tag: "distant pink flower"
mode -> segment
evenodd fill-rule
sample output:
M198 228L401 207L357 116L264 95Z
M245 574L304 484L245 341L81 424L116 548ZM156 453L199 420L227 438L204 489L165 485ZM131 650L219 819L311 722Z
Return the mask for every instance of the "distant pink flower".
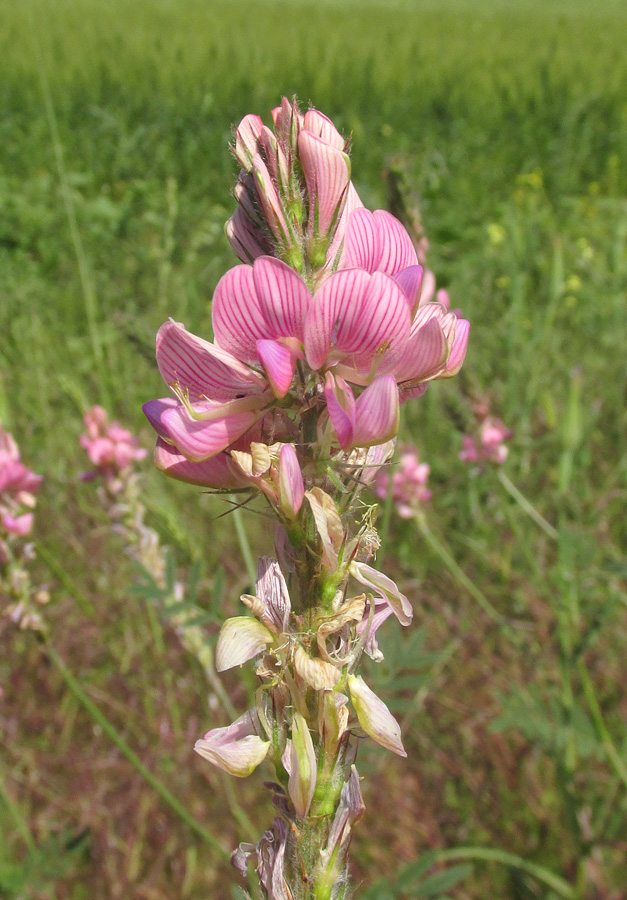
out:
M11 434L3 430L0 424L0 562L7 559L7 547L2 538L9 536L23 537L30 533L34 519L32 511L36 503L35 495L43 479L25 466L21 461L18 447Z
M107 412L101 406L93 406L84 414L85 433L80 436L80 444L86 450L91 461L96 468L82 475L83 480L91 480L100 475L109 483L118 478L122 472L129 469L132 463L146 457L147 451L139 446L138 439L116 421L109 421Z
M377 473L374 486L375 493L382 499L386 499L390 488L390 476L392 480L392 497L399 515L404 518L411 518L421 504L430 500L433 492L426 487L430 469L429 464L420 462L417 451L412 446L406 446L402 451L399 461L391 475L389 471L381 470Z
M463 448L459 455L460 460L470 463L490 462L499 465L505 464L508 453L508 448L505 443L513 436L513 432L505 426L502 420L487 414L480 423L477 436L464 435L462 439Z

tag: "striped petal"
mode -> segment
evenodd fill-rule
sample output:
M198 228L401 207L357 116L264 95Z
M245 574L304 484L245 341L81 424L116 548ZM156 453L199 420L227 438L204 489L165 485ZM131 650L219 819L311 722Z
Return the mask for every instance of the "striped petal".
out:
M338 149L343 150L346 142L328 117L315 109L310 109L305 113L302 126L305 131L308 131L319 137L328 144Z
M268 253L271 248L267 246L262 234L242 208L238 207L225 226L225 232L228 240L233 250L240 261L247 264L252 262L259 257Z
M395 281L399 284L408 301L409 307L413 314L418 307L420 301L420 297L423 279L423 268L419 265L404 268L393 276Z
M393 369L403 352L410 330L410 317L409 308L404 294L394 280L379 271L371 275L361 314L351 335L351 342L359 347L356 361L358 369L365 373L371 366L374 357L377 356L377 370L379 374L385 374Z
M167 409L161 414L161 424L166 439L174 444L187 459L193 462L199 462L212 458L225 449L252 427L254 423L260 419L263 413L257 410L248 410L234 414L219 416L219 408L215 404L199 403L193 408L200 413L212 412L216 417L206 420L194 419L182 405Z
M191 462L172 445L159 438L155 447L154 460L157 470L174 479L195 485L223 490L234 490L247 485L247 480L238 474L229 457L225 454L221 453L211 459L199 463Z
M213 297L212 312L212 322L216 343L222 348L241 360L256 361L256 340L274 337L264 319L254 285L253 268L244 264L231 269L219 281Z
M279 485L280 505L285 515L290 519L296 517L302 505L305 488L302 474L294 446L290 444L283 444L280 451L278 470L279 474Z
M142 408L150 424L156 432L159 437L167 439L167 432L162 422L162 415L167 410L180 407L181 403L176 397L168 397L149 401L144 404Z
M266 256L257 260L253 266L253 282L260 311L265 321L268 337L295 337L302 342L304 335L304 323L312 298L304 282L294 270L279 259Z
M332 267L338 257L341 258L342 245L344 240L349 219L353 211L364 207L352 182L350 182L348 186L347 194L343 210L339 219L333 240L327 252L327 265ZM343 266L340 268L345 268L348 266Z
M415 249L408 233L399 220L384 210L376 210L374 214L379 230L379 238L381 246L381 257L378 264L378 270L392 276L409 266L417 265L418 261Z
M282 244L287 244L288 240L289 230L284 215L282 205L271 175L261 155L257 152L252 161L252 172L262 208L267 222L275 238Z
M360 208L353 211L348 217L344 242L339 264L339 270L354 267L363 269L371 273L376 271L381 255L382 249L379 238L379 229L374 215L371 211L364 208Z
M264 126L261 118L257 115L249 114L244 117L237 128L235 134L236 141L234 151L236 157L242 168L250 172L252 165L252 160L258 148L258 139Z
M432 317L420 329L410 336L402 356L394 371L395 378L399 384L420 381L431 377L443 366L446 361L449 350L448 343L437 319Z
M331 341L337 349L346 353L355 353L360 349L359 343L354 340L354 335L359 326L364 301L370 280L368 273L358 269L347 269L330 276L315 295L306 318L304 339L306 359L312 369L317 370L323 367L331 349Z
M451 377L458 373L461 368L465 358L468 343L470 324L466 319L459 319L457 325L451 351L446 366L446 376Z
M308 224L308 234L326 236L341 213L341 205L345 201L350 178L350 164L348 156L340 149L332 146L310 132L302 131L298 138L299 157L305 177L310 206Z
M292 350L279 342L274 340L259 340L257 344L257 352L276 398L283 398L288 392L294 376L296 365L296 356Z
M399 398L397 385L393 375L386 375L377 379L368 387L364 391L356 401L355 410L355 424L352 445L358 447L366 447L383 443L390 440L397 434L399 425Z
M168 321L160 328L156 340L156 357L161 374L168 385L176 384L188 392L192 401L204 398L221 401L230 400L237 396L245 396L262 391L265 386L263 377L251 370L228 351L189 332L179 323Z
M353 393L349 385L341 377L336 377L330 372L326 374L325 385L325 397L330 420L336 432L339 443L343 450L349 449L352 443L355 420L355 401Z

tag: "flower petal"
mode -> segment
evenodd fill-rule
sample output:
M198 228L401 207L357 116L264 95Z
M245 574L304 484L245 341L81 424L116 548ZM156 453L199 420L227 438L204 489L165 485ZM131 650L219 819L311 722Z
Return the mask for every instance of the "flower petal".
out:
M358 208L348 216L342 252L338 268L343 269L354 267L360 268L370 273L376 271L381 255L382 249L379 238L379 229L373 213L365 208Z
M309 109L304 116L302 127L303 129L312 133L328 144L338 149L343 150L346 142L332 122L327 116L315 109Z
M412 314L418 308L423 280L423 268L419 265L409 266L401 270L393 276L395 281L398 283L406 297Z
M470 323L464 319L458 319L451 351L446 366L446 373L447 377L451 377L458 373L462 366L466 355L469 335Z
M395 377L400 385L423 380L432 376L443 366L447 359L449 347L439 322L436 318L432 318L409 338L402 356L394 371Z
M156 357L161 374L168 385L177 384L188 393L192 401L206 397L218 401L226 400L262 391L265 386L263 378L251 370L238 359L223 349L189 332L179 323L168 321L159 330L156 340Z
M280 632L285 632L288 626L291 609L291 604L286 582L277 560L272 558L262 557L258 559L257 568L256 595L263 602L268 616Z
M306 318L304 339L306 359L311 368L315 370L322 368L327 360L332 344L344 353L355 353L360 349L359 342L354 339L354 333L360 329L359 322L365 297L370 281L370 277L367 272L354 268L335 273L328 278L313 298Z
M408 599L399 589L392 579L364 563L353 561L350 565L349 570L352 576L361 584L372 589L376 595L386 599L400 623L405 626L409 625L413 617L413 609Z
M219 281L213 296L212 311L212 321L216 344L242 361L256 361L256 341L260 339L272 338L273 334L268 327L262 314L254 283L252 266L240 265L229 270Z
M199 463L191 462L172 445L159 438L155 447L154 460L156 469L173 478L191 484L224 490L240 488L247 485L247 479L239 475L229 457L223 453Z
M292 383L296 367L296 356L290 348L275 340L257 340L257 353L275 395L279 399L284 397L288 392Z
M350 178L350 164L348 156L342 150L329 144L309 131L301 131L298 140L299 155L306 182L310 205L307 229L310 235L326 236L334 222L338 220L341 213L341 207L345 201Z
M328 371L325 381L325 397L330 420L336 432L339 443L343 450L348 450L352 443L355 420L355 401L353 393L349 385L339 376L335 377L332 373Z
M360 676L349 675L347 680L352 702L362 729L374 740L381 745L402 757L407 756L402 744L400 727L385 704L368 686Z
M253 264L253 280L259 307L266 324L268 337L295 337L302 342L304 335L304 323L312 297L304 282L292 268L280 260L267 256L259 259Z
M245 663L265 650L267 645L273 642L274 636L266 626L256 619L248 616L240 616L226 619L220 631L216 648L215 662L217 671L221 672Z
M257 410L251 410L206 420L195 420L183 406L179 405L165 410L160 417L165 439L171 441L191 462L200 462L215 456L244 434L264 414ZM211 406L207 403L198 403L195 408L201 411Z
M409 266L417 265L418 261L415 249L408 233L399 220L384 210L376 210L374 214L379 228L379 239L381 247L381 257L377 266L378 270L392 276Z
M306 817L309 810L315 789L317 774L317 763L312 738L306 721L300 713L295 712L292 719L292 733L290 757L290 770L288 785L288 792L298 816L302 818Z
M290 444L283 444L281 448L278 467L279 475L279 490L281 507L287 518L295 518L301 508L304 496L304 481L294 446Z
M355 425L352 441L352 445L356 447L366 447L387 442L397 434L400 420L398 387L393 375L385 375L375 380L357 399L355 407Z
M229 726L211 730L195 743L194 750L210 762L229 774L239 777L247 777L265 758L271 746L270 741L264 741L258 734L259 725L255 712L250 710Z

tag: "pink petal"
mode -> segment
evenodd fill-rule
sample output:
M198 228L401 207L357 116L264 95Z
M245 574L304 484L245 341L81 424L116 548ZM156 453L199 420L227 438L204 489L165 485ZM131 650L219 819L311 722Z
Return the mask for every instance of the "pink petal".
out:
M16 517L14 517L8 514L3 517L2 524L7 532L21 537L26 536L32 529L34 518L33 513L26 513Z
M288 517L293 518L297 515L302 505L305 489L301 469L293 444L282 444L279 461L279 483L281 507Z
M331 347L331 340L343 352L357 352L360 344L352 339L352 334L358 327L364 301L370 280L368 273L358 269L347 269L330 276L315 295L309 309L305 325L305 334L304 338L306 359L311 368L315 370L322 368L326 361Z
M244 263L251 263L259 257L269 252L270 248L261 233L240 206L225 224L225 232L231 246L237 257Z
M448 344L437 318L432 318L416 332L410 336L402 356L394 371L395 376L399 384L428 378L435 374L446 362L448 351Z
M303 341L305 317L312 298L304 282L294 270L279 259L268 257L262 257L253 264L253 281L261 313L265 321L268 337L296 337L299 341Z
M379 230L377 222L373 213L365 208L360 208L353 211L348 217L342 252L339 264L339 270L354 267L363 269L371 273L375 271L381 258L382 248L379 236Z
M280 199L270 172L260 154L258 152L253 159L253 175L259 198L267 222L276 239L284 245L288 242L289 230L284 215Z
M296 367L296 356L291 349L275 340L258 340L257 345L257 352L276 398L283 398L288 392L293 379Z
M418 264L416 252L410 237L400 221L384 210L376 210L374 214L379 228L379 238L381 246L381 258L378 265L379 270L391 276L408 267Z
M325 378L325 395L329 417L338 437L338 441L343 450L349 449L352 443L355 419L355 401L353 393L349 385L341 377L334 377L330 371Z
M401 406L410 399L416 399L421 397L426 391L429 385L429 382L425 382L414 386L416 387L406 388L400 385L399 393Z
M448 376L453 376L460 370L464 361L467 349L469 335L470 323L464 319L458 319L453 345L446 366L446 371Z
M352 446L365 447L383 443L393 438L398 430L400 417L399 410L399 396L396 381L392 375L385 375L375 380L360 396L357 400L355 408L355 427L352 442Z
M305 113L303 123L303 129L312 133L330 145L340 150L344 149L346 143L344 139L337 130L332 121L325 115L314 109L310 109Z
M434 273L431 270L425 269L423 279L419 302L420 306L427 304L432 302L436 293L436 281Z
M368 370L375 354L379 354L378 371L382 374L389 372L396 364L402 353L409 335L410 327L410 317L408 305L404 294L394 280L380 272L375 272L371 277L364 301L361 315L356 324L351 336L352 342L358 346L357 364L362 372Z
M423 268L419 265L414 266L410 266L400 271L394 276L394 280L399 284L407 299L411 311L415 312L419 305L421 289L423 280Z
M252 267L243 265L232 268L222 277L217 286L213 297L212 312L212 322L216 343L222 348L241 360L250 361L256 360L256 340L273 337L263 317L254 284Z
M334 147L307 131L301 131L298 140L299 155L305 177L309 199L309 218L307 228L310 235L327 235L333 223L338 219L341 212L341 205L345 199L350 178L349 159L343 151Z
M236 142L234 151L237 159L241 166L248 171L251 171L252 160L257 150L257 142L263 128L263 123L260 117L256 115L248 114L240 123L235 132Z
M348 221L352 212L357 209L364 207L351 181L348 186L347 194L344 207L337 225L334 237L327 253L327 265L332 266L340 252L345 236Z
M188 390L191 401L205 397L221 401L231 399L238 395L247 395L261 391L265 386L262 378L225 350L188 332L181 324L170 321L164 324L159 330L156 341L157 364L164 379L168 384L176 383L183 389Z
M142 408L150 424L156 432L162 438L167 438L167 432L165 427L162 422L162 417L164 412L169 409L178 408L181 404L179 400L174 397L168 397L149 401L144 404ZM85 446L81 438L81 444Z
M206 420L197 420L192 418L184 407L180 405L166 410L162 413L161 422L167 440L172 442L190 462L201 462L217 455L245 433L263 415L257 410L251 410ZM199 403L194 407L200 412L211 407L206 403Z
M154 460L157 469L172 478L191 484L225 490L234 490L247 485L247 479L238 475L235 467L226 453L220 453L211 459L200 462L191 462L174 447L159 438L155 447Z

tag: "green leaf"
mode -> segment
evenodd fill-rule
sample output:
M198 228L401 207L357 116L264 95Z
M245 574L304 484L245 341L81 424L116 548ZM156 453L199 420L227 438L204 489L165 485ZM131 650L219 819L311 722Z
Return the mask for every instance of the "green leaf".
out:
M435 897L453 887L466 878L472 873L472 864L459 864L429 877L423 882L412 890L409 896L424 898L428 898Z

